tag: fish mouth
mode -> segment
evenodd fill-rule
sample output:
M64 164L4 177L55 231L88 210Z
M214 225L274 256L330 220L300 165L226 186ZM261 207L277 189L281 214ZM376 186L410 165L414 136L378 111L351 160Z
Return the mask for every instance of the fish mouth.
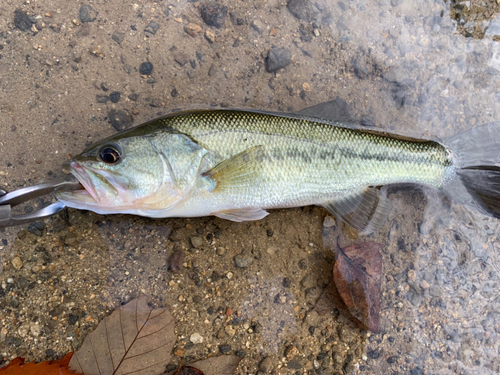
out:
M77 190L78 194L88 195L94 199L96 203L100 203L100 199L96 193L96 189L88 173L81 165L74 161L70 162L71 172L78 180L84 189L82 190Z
M56 197L67 206L77 208L84 208L84 206L97 206L100 204L100 200L96 192L96 190L91 178L87 171L78 163L74 161L70 161L69 163L65 163L65 167L69 165L70 172L78 181L82 188L80 189L68 191L60 191L56 192Z

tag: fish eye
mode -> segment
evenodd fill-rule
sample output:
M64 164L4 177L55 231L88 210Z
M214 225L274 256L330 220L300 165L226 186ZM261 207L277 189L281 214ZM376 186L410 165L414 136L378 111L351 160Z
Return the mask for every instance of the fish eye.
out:
M105 146L100 152L99 156L102 161L108 164L114 164L119 161L121 157L121 153L120 152L116 147L110 146Z

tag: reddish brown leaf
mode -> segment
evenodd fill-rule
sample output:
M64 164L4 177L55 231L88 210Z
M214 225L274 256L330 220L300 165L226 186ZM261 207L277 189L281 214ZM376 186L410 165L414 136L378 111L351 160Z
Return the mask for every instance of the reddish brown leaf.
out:
M82 346L74 355L70 363L70 368L81 372L85 375L116 375L123 374L146 375L154 375L161 374L171 357L171 352L176 340L176 336L174 332L174 319L168 310L164 308L151 310L146 303L146 297L142 296L115 310L112 314L104 319L93 332L87 336Z
M374 332L378 332L379 322L381 277L382 267L382 258L380 252L383 246L375 242L366 242L359 245L354 245L343 249L338 247L337 257L334 268L334 281L337 288L352 315L356 318L368 329Z
M68 369L68 365L73 354L72 352L60 359L53 361L48 361L37 363L32 362L24 365L24 359L18 357L14 359L5 367L0 369L0 374L3 375L69 375L73 375L78 374Z

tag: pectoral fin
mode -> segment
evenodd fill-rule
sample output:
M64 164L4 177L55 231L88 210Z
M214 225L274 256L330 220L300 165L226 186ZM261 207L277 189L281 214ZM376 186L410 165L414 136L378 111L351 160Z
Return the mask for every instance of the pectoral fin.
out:
M263 218L268 215L268 212L260 208L251 208L247 209L240 209L228 210L212 213L214 216L228 220L236 222L259 220Z
M365 233L375 232L380 229L387 219L391 207L390 200L377 189L369 187L363 191L358 193L323 205L324 208L344 222L354 228Z
M211 191L218 191L231 189L238 190L244 189L250 186L255 180L258 175L260 168L260 163L264 154L263 146L254 146L222 162L203 175L214 182L214 187Z

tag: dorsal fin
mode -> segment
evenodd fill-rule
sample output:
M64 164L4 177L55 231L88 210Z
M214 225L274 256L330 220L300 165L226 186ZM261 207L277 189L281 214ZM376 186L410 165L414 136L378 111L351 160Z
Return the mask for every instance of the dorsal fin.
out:
M322 103L309 107L297 112L299 115L324 119L336 122L348 123L352 123L354 122L350 115L347 102L342 99L338 98L337 99Z

